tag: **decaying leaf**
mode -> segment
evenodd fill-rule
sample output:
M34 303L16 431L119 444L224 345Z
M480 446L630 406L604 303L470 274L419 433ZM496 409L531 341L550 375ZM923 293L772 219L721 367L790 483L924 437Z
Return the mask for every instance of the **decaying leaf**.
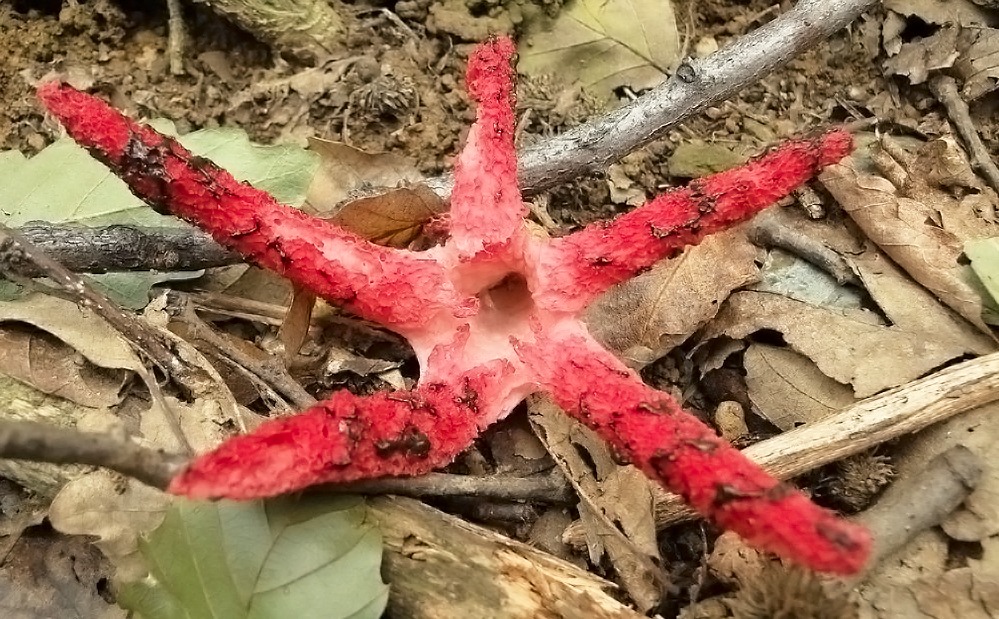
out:
M940 25L955 23L962 25L997 25L998 17L978 4L969 0L884 0L884 7L894 12L909 17L917 17L924 22L931 24Z
M895 462L900 476L919 471L924 464L938 454L957 444L963 445L977 455L983 468L980 481L961 508L954 512L943 525L944 531L952 538L967 542L979 542L989 537L999 535L999 405L992 404L981 407L923 431L898 450Z
M745 163L747 156L733 150L729 144L706 142L699 140L690 140L679 143L668 159L668 169L670 176L685 178L697 178L732 168Z
M715 315L724 300L735 289L755 280L759 270L755 262L760 251L747 240L742 228L715 234L696 246L687 249L677 258L661 262L646 273L615 287L587 312L587 325L597 339L614 350L633 367L644 367L684 341Z
M586 535L591 562L598 565L606 552L625 588L643 613L655 607L661 598L667 578L661 566L653 515L654 503L653 486L643 474L633 467L618 464L606 444L583 425L567 416L546 398L536 397L529 401L530 420L536 432L579 494L580 502L578 507Z
M527 32L519 47L520 60L517 70L528 75L552 74L562 76L565 82L583 87L604 99L613 99L615 89L624 85L636 90L651 88L662 81L678 60L680 41L672 5L668 0L570 0L553 21L541 14L528 25Z
M981 353L985 347L934 335L931 329L910 330L898 325L887 326L880 323L874 313L859 311L831 311L785 297L750 291L735 292L728 300L716 318L706 329L705 339L725 335L732 338L743 338L762 329L769 329L782 334L789 347L813 360L823 373L841 383L852 385L855 397L864 397L913 380L945 362L968 353Z
M39 421L62 427L73 427L87 415L97 414L110 415L107 411L100 411L79 405L59 397L47 395L14 378L0 374L0 414L6 419ZM52 498L68 480L88 473L93 467L78 465L54 465L46 463L0 459L0 475L17 483L42 497Z
M825 375L807 357L788 349L759 344L751 344L744 354L746 381L750 399L761 415L780 429L784 431L819 420L854 403L855 399L849 388Z
M0 302L0 322L10 321L30 324L53 335L84 356L88 361L102 368L136 370L141 367L141 363L127 342L99 316L69 301L42 294L35 294L16 301Z
M948 68L953 66L960 54L957 49L957 39L959 31L958 27L947 27L939 30L930 36L902 44L897 54L885 61L885 67L888 74L906 76L912 84L924 83L932 71Z
M321 216L330 216L336 207L365 189L398 187L400 183L415 183L421 181L423 177L412 162L402 156L390 153L370 153L340 142L312 138L309 142L310 150L318 154L319 166L308 187L306 198L307 206L305 210Z
M291 617L324 619L381 617L389 593L379 574L382 552L379 531L367 517L364 502L356 498L308 495L275 499L269 501L202 503L180 501L166 513L163 523L141 543L141 550L149 565L149 577L123 585L118 598L120 603L145 617L166 619L200 617L252 618Z
M870 586L863 592L860 617L864 619L892 619L899 617L918 619L938 619L942 617L958 617L962 619L991 619L999 613L999 550L999 538L992 537L982 542L982 559L967 559L967 566L930 574L914 580L895 583L882 579L877 586ZM946 548L937 551L946 558Z
M129 579L141 577L147 569L138 553L138 540L141 535L155 529L162 520L171 500L162 492L108 471L100 470L68 483L51 504L49 516L54 528L64 534L96 536L95 544L115 566L119 577Z
M903 191L886 178L860 172L857 161L851 159L832 167L819 176L821 181L868 237L876 243L917 281L986 334L990 331L981 319L982 305L980 296L970 283L966 267L957 262L963 251L963 240L958 234L976 226L960 223L948 224L951 220L977 217L967 200L959 202L942 191L932 188L901 169L897 161L896 176L903 175L906 185ZM984 222L978 228L983 232L987 229Z
M0 372L24 382L44 393L64 398L82 406L100 408L113 406L121 400L121 391L130 374L126 371L99 368L60 340L46 332L30 328L18 327L15 322L0 326Z
M0 614L6 619L40 619L57 618L123 619L127 616L124 610L104 599L101 594L100 581L105 578L98 554L84 538L64 538L53 536L22 537L11 553L6 555L0 570Z

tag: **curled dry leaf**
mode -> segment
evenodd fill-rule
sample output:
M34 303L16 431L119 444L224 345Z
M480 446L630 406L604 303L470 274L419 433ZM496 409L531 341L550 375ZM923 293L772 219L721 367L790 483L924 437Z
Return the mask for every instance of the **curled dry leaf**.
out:
M601 343L614 350L632 367L640 368L656 360L681 343L712 318L732 291L756 279L759 271L756 261L760 251L748 241L743 228L715 234L696 246L688 248L678 257L659 263L648 272L613 288L588 310L586 318L590 331Z
M562 469L580 497L579 510L585 532L591 562L599 565L605 552L623 585L640 610L644 613L659 604L667 577L661 566L653 515L654 496L652 483L637 468L617 464L610 449L589 429L566 415L546 397L534 397L529 400L530 419L539 437Z
M897 54L885 62L888 73L907 76L912 84L925 83L933 70L950 69L963 83L961 94L966 100L975 100L995 90L999 83L999 30L978 26L968 27L952 24L928 36L902 44Z
M0 328L0 372L18 379L47 394L60 397L85 407L100 408L113 406L121 400L121 390L130 374L123 370L111 370L98 367L60 340L48 333L13 323L5 323Z
M872 313L859 311L831 311L785 297L751 291L741 291L733 294L705 332L705 340L724 335L739 340L765 328L781 333L790 348L812 359L823 373L841 383L852 385L855 397L866 397L884 389L909 382L945 362L971 352L982 352L963 343L932 337L932 331L914 330L880 324Z
M819 420L854 403L855 399L849 388L823 374L810 359L792 350L760 344L751 344L744 354L744 364L746 372L746 383L752 403L765 418L783 431Z
M985 333L991 333L981 318L982 308L981 296L969 282L968 268L958 262L963 250L964 235L977 228L981 236L988 235L985 221L975 225L976 216L970 199L958 201L945 192L922 181L925 177L905 170L905 163L882 154L874 157L894 180L862 172L856 157L828 169L820 175L820 180L867 236L923 286ZM916 170L927 165L918 163L918 158L910 164ZM924 151L926 157L935 156Z
M519 47L519 72L530 75L552 74L562 76L566 83L581 85L604 99L613 99L615 89L624 85L636 90L650 88L661 82L679 59L680 40L672 3L658 0L573 0L565 5L553 21L541 14L528 25L526 35Z
M720 335L738 339L766 328L777 331L792 350L810 358L825 375L843 384L852 384L855 397L863 397L907 382L928 372L942 363L966 354L985 354L995 349L994 341L944 306L923 287L915 283L882 253L869 246L865 248L843 224L830 220L820 222L808 220L803 214L790 214L783 222L797 234L805 234L836 252L859 278L870 298L861 305L855 289L836 285L827 277L826 285L817 288L812 270L779 268L776 273L774 261L768 262L757 290L736 292L704 331L701 346ZM871 300L876 304L876 311L867 308Z

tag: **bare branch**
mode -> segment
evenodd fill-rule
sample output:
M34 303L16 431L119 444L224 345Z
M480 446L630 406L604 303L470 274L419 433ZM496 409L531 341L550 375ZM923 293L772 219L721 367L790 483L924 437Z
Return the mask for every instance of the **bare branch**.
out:
M140 446L134 443L116 439L106 434L83 432L47 424L25 421L0 420L0 458L17 459L63 464L77 463L105 467L160 489L165 489L171 480L181 469L185 461L184 457L167 454Z
M958 91L956 80L952 77L945 75L939 75L930 81L930 89L938 99L945 107L957 133L961 136L971 156L971 163L986 180L989 185L994 191L999 192L999 170L982 140L975 124L970 115L969 107Z
M221 247L208 234L190 226L171 228L158 228L115 225L104 227L83 227L34 222L17 229L27 240L71 271L93 273L139 270L174 271L190 271L242 262L240 256ZM36 277L45 275L41 269L27 261L9 262L15 258L8 256L6 263L0 263L0 271L14 273L23 277Z
M917 475L894 483L875 505L858 516L857 520L869 528L874 539L874 547L869 565L876 565L878 561L898 550L921 531L939 524L963 502L978 484L982 474L982 463L974 453L963 445L956 445L932 459Z
M414 497L473 497L504 501L522 501L552 503L572 503L578 499L564 476L556 469L549 475L526 477L457 475L442 473L433 473L413 478L387 478L347 484L321 486L323 490L336 493L385 494Z
M81 306L91 310L103 318L137 349L158 365L188 391L194 393L199 391L198 385L204 382L201 370L184 362L172 352L170 344L163 339L159 333L122 308L98 291L80 276L70 271L33 245L19 233L0 224L0 270L6 265L22 263L31 264L52 280L68 296Z
M521 187L525 195L540 193L558 184L592 172L605 170L609 164L657 138L706 108L730 97L843 28L865 11L878 4L878 0L800 0L794 8L765 25L704 59L686 59L671 78L637 99L601 117L524 151L519 158ZM452 177L431 181L431 185L442 197L450 194Z

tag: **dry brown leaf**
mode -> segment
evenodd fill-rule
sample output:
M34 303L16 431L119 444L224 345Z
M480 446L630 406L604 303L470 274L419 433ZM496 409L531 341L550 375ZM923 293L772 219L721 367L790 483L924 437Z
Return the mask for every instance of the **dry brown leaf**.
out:
M941 25L955 23L966 26L975 25L996 25L999 18L993 13L979 6L970 0L884 0L884 7L907 17L915 16L927 23Z
M738 339L744 338L762 329L774 330L782 334L789 347L813 360L823 373L841 383L853 385L855 397L861 398L913 380L945 362L969 353L983 353L982 347L940 336L933 330L910 330L898 325L884 326L872 312L829 310L781 296L751 291L740 291L731 295L716 318L706 329L704 339L708 340L722 335Z
M379 244L395 247L406 247L421 235L426 224L436 217L447 211L447 205L440 197L425 185L419 184L413 186L392 189L378 195L354 199L339 206L332 212L330 219L341 226Z
M369 153L340 142L312 138L309 142L310 149L318 153L321 159L320 166L307 192L306 209L323 216L329 216L336 206L351 197L351 193L363 188L396 187L403 182L417 182L423 179L414 164L404 157L389 153Z
M95 536L99 538L93 543L117 566L118 576L124 580L138 579L146 575L146 568L138 550L138 540L140 536L153 530L160 524L171 499L164 493L106 470L100 470L69 483L52 502L49 514L53 527L62 533Z
M820 180L867 236L879 246L917 281L985 333L992 333L981 319L982 302L977 290L971 285L968 267L957 263L963 251L963 240L954 233L976 228L966 220L975 215L968 206L949 197L943 192L916 181L916 174L905 175L906 187L904 196L887 178L859 172L860 163L853 158L842 164L830 167L820 175ZM893 175L898 176L905 174L901 162L895 162L898 167ZM987 231L983 221L980 230Z
M646 273L615 287L590 308L587 314L587 323L591 332L602 343L615 351L632 367L640 368L654 361L685 340L714 316L724 300L735 289L755 280L759 270L755 263L760 251L747 240L744 230L740 228L710 236L699 245L688 249L677 258L659 263Z
M958 41L960 55L954 65L956 72L963 80L962 95L968 100L975 100L999 88L999 30L992 28L962 28Z
M981 541L987 537L999 535L999 404L984 406L923 431L898 450L894 462L900 477L920 471L925 462L957 444L964 445L978 457L983 469L980 481L963 505L944 522L943 529L950 537L962 541Z
M102 597L101 581L106 579L105 566L101 563L97 552L90 548L87 540L80 538L65 538L49 535L36 535L22 538L0 567L0 605L4 619L84 618L89 619L126 619L128 612Z
M921 84L927 80L931 71L952 67L960 54L957 48L957 42L959 31L958 27L948 27L939 30L930 36L902 44L897 54L885 61L886 72L890 75L902 75L908 77L911 84Z
M807 357L788 349L753 343L745 352L744 363L746 374L746 383L752 403L765 418L783 431L819 420L854 403L855 399L849 388L825 375Z
M24 382L44 393L64 398L83 406L94 408L110 407L120 402L122 389L129 376L128 371L101 368L91 363L83 356L57 338L46 332L14 323L8 323L0 327L0 372Z
M127 342L99 316L67 300L42 294L34 294L14 301L0 302L0 322L11 321L27 323L50 333L64 342L97 366L114 369L138 370L142 364Z
M539 437L567 476L580 497L579 512L584 524L591 561L598 565L605 551L625 588L643 613L659 604L667 578L661 567L653 515L654 496L650 480L634 467L617 464L610 450L593 432L569 417L548 399L536 397L529 400L530 419Z

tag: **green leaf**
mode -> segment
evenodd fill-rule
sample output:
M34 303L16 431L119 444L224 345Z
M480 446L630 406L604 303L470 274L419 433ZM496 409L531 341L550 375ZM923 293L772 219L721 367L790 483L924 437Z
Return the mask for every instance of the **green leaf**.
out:
M147 619L332 619L345 618L360 619L380 617L386 605L388 590L380 578L381 535L367 518L364 502L358 498L311 495L252 502L229 502L207 503L178 500L158 529L139 545L151 571L144 580L124 584L119 591L118 603Z
M660 83L679 58L680 47L674 12L670 0L570 0L553 21L541 14L529 23L518 50L520 58L518 68L521 73L532 75L550 74L559 76L569 85L579 85L605 99L612 99L616 87L627 86L637 90L652 87Z
M95 226L115 224L188 227L176 218L158 214L133 195L121 180L69 138L62 138L29 159L15 151L0 152L0 222L15 227L34 221ZM304 202L306 191L319 165L318 154L293 146L263 146L252 143L243 131L235 128L197 130L178 139L195 154L208 158L229 171L237 178L269 192L280 201L298 207ZM134 309L140 309L148 303L148 290L156 283L194 277L197 273L125 273L94 277L111 292L111 297ZM150 123L163 133L175 134L172 123L161 119ZM6 286L0 293L9 299L12 287Z
M62 138L27 160L18 153L0 153L0 221L12 227L38 220L59 223L73 223L92 226L112 224L157 225L184 225L176 219L157 214L131 193L123 182L69 138ZM319 155L295 146L263 146L252 143L242 130L230 128L195 131L178 139L195 154L209 158L241 180L272 193L278 200L299 207L305 199L305 193L318 166ZM156 125L163 130L163 122Z
M973 240L965 243L964 252L969 259L972 272L976 277L983 293L983 318L988 324L999 325L999 237Z

